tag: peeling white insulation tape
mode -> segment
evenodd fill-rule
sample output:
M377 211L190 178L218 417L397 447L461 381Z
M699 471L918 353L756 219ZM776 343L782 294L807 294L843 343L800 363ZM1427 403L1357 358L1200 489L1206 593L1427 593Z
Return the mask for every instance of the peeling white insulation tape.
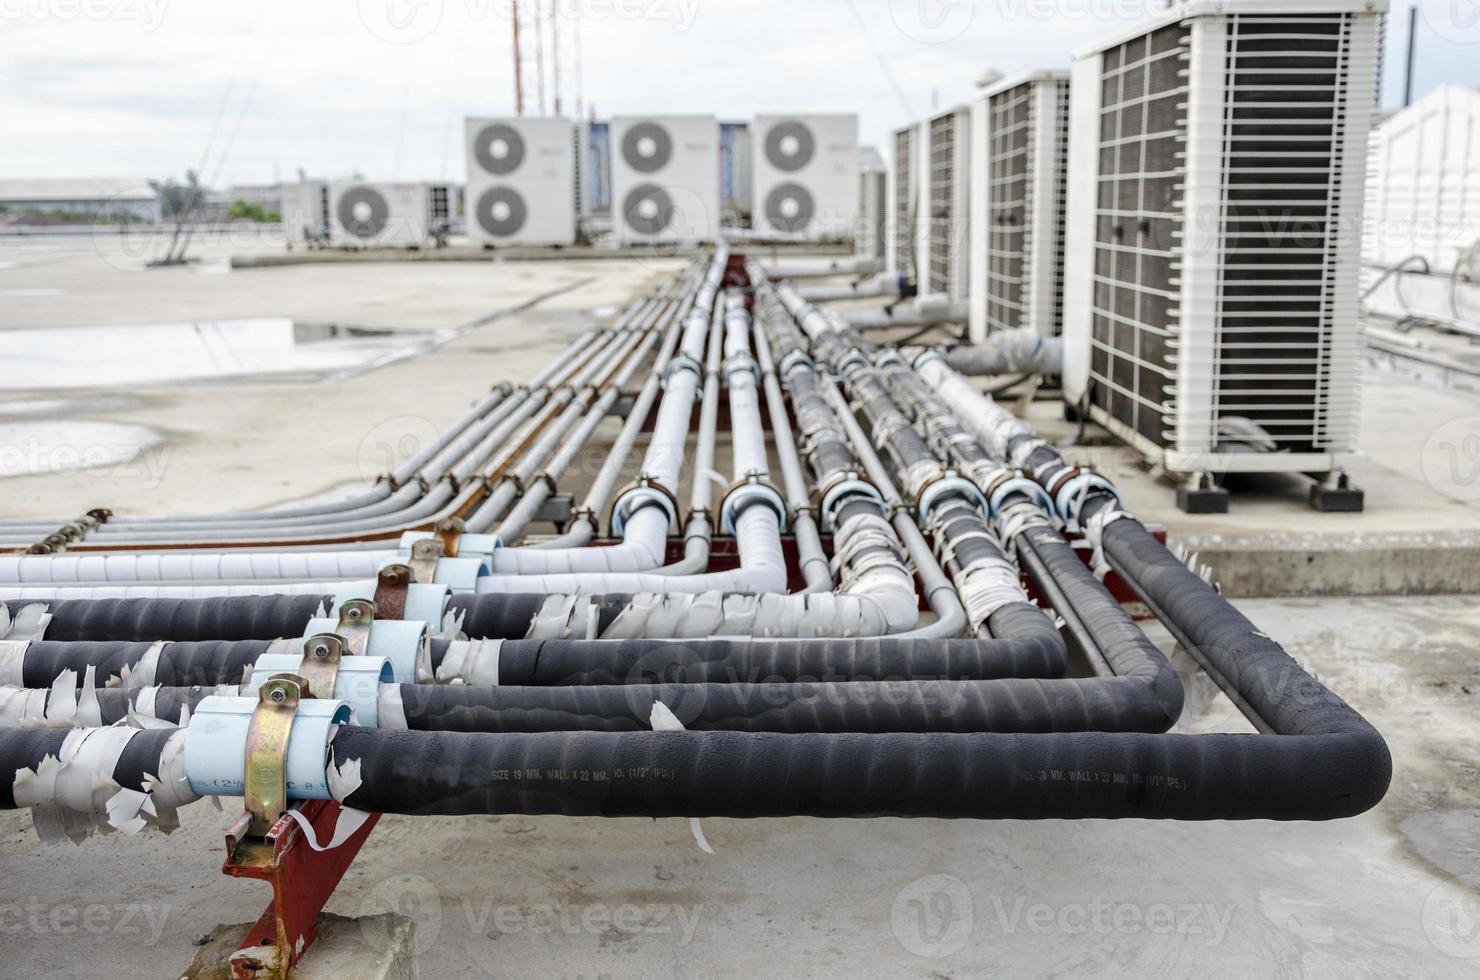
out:
M653 731L684 731L685 726L662 701L654 701L650 717L650 723ZM715 853L704 835L700 819L692 816L688 821L696 843L703 852L710 854Z
M525 639L687 639L713 636L790 637L835 637L876 636L909 629L918 613L912 590L907 604L899 589L880 589L864 596L827 593L737 595L719 592L659 594L639 592L598 636L591 625L600 608L586 596L550 596L535 616ZM860 577L856 589L880 585L879 576Z
M1104 507L1093 515L1084 525L1085 537L1092 547L1092 555L1091 568L1096 578L1102 581L1111 570L1103 550L1103 536L1106 527L1117 520L1132 517L1128 513L1113 507Z
M142 657L133 665L124 665L116 679L109 677L107 687L120 687L125 690L135 690L154 686L160 656L167 641L158 641L151 645Z
M437 684L489 687L499 686L499 658L503 642L500 638L486 640L454 642L450 643L441 663L436 670L435 680Z
M320 852L332 849L341 845L357 832L372 815L368 812L343 806L329 840L323 843L319 842L309 821L296 806L288 809L285 814L297 823L311 849ZM331 762L326 766L326 776L331 796L336 802L341 802L361 785L360 762L356 760L347 760L341 768Z
M13 617L5 605L0 604L0 639L23 641L34 641L43 639L45 631L51 619L48 606L40 601L24 605Z
M400 684L385 684L380 686L378 697L378 727L383 729L406 730L409 726L405 716Z
M57 757L46 757L36 769L16 771L12 788L17 807L30 807L36 832L42 841L55 844L66 838L78 843L92 834L119 830L130 835L151 825L168 832L178 827L177 808L197 799L185 783L183 769L183 731L170 738L161 757L161 773L145 775L146 791L124 790L111 778L121 754L139 729L116 726L105 728L77 728L67 734Z
M0 640L0 686L22 687L24 683L23 672L24 657L30 642L25 640ZM0 611L5 607L0 606Z

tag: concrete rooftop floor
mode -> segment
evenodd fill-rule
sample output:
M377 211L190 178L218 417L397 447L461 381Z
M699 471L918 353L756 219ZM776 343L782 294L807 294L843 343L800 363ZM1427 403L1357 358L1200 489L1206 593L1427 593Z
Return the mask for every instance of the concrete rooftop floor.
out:
M1384 732L1394 753L1394 784L1382 806L1357 819L1327 824L1234 823L705 820L714 856L699 852L684 821L545 818L383 819L329 907L350 917L392 909L416 919L421 976L930 977L1110 976L1473 977L1480 957L1480 605L1475 595L1240 599L1239 608ZM586 311L612 307L680 262L350 265L219 272L226 255L259 245L207 242L201 267L141 272L138 261L88 241L0 243L0 345L8 328L288 316L429 329L458 325L565 285L574 289L423 356L329 385L241 383L123 391L0 392L0 421L125 421L163 434L154 464L0 480L6 515L56 515L103 504L140 513L254 507L339 489L379 473L384 440L436 431L497 380L527 378L590 322ZM77 847L37 844L27 814L0 813L0 975L170 977L189 963L194 941L219 923L253 920L265 904L266 889L219 874L226 815L203 801L186 810L176 835L94 838ZM1383 377L1367 379L1368 515L1317 515L1289 492L1238 497L1228 517L1191 520L1171 509L1170 490L1133 466L1115 472L1134 512L1169 524L1175 536L1306 534L1447 534L1480 524L1475 505L1454 502L1413 476L1424 444L1443 422L1480 415L1476 400ZM1189 667L1188 731L1249 732L1249 725ZM1052 406L1034 405L1034 420L1052 428ZM1147 628L1167 651L1175 645L1155 626Z

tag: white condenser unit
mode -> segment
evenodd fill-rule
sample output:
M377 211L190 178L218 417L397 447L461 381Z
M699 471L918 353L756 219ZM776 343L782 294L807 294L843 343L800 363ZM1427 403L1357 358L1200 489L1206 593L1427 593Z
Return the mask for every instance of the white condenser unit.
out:
M357 247L400 246L422 246L430 238L429 192L426 183L394 183L336 182L328 185L330 239L334 245Z
M925 295L965 299L969 283L970 183L972 113L969 106L962 106L932 117L923 124L924 193L925 223L919 262L918 293Z
M470 118L465 121L467 160L467 230L472 241L486 245L568 245L576 242L578 185L576 144L579 127L563 118Z
M1073 70L1064 329L1064 395L1167 472L1185 477L1178 501L1187 510L1226 510L1218 473L1301 472L1319 476L1310 501L1322 509L1361 509L1361 493L1346 487L1342 466L1358 444L1358 278L1367 145L1373 112L1383 4L1350 0L1196 0L1172 8L1148 25L1078 52Z
M718 240L721 221L719 127L714 116L654 116L650 117L615 117L611 125L612 157L613 226L618 241L626 243L667 243Z
M857 212L858 116L847 114L785 116L758 115L751 126L753 155L753 227L761 231L787 233L809 238L840 239L850 235Z
M329 227L329 185L326 181L302 180L283 184L281 189L282 201L280 212L285 235L289 246L301 246L326 238Z
M1370 310L1398 319L1415 316L1473 334L1480 329L1480 88L1451 84L1438 87L1412 105L1389 116L1376 128L1371 141L1365 239L1363 253L1370 294L1363 290Z
M984 89L973 107L969 294L970 338L978 342L995 330L1030 328L1046 338L1062 333L1070 82L1068 72L1042 71L1019 76Z
M853 235L856 255L886 259L886 219L888 204L888 175L885 167L863 163L859 169L857 182L858 212Z
M923 203L922 158L924 142L921 136L922 125L914 124L894 131L892 137L886 232L886 266L906 281L918 282L921 233L925 211Z

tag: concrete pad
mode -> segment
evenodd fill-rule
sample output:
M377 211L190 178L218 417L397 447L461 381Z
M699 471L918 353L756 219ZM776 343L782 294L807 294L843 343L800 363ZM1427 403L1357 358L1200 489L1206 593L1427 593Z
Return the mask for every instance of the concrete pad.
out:
M356 919L327 914L320 918L317 938L292 973L295 980L414 980L418 976L414 953L416 924L408 917L388 912ZM253 922L219 926L197 940L197 951L179 980L233 980L231 958Z

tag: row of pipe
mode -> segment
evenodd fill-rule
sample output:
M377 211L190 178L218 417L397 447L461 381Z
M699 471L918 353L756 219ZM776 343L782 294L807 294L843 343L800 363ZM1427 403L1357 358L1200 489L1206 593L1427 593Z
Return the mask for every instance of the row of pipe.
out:
M1321 819L1359 814L1382 798L1392 767L1380 734L1302 669L1130 515L1107 478L1071 463L968 381L943 352L883 349L792 285L723 247L593 331L525 387L499 386L419 455L350 500L239 516L99 519L43 554L3 556L0 616L0 807L31 806L44 836L73 836L140 823L171 827L176 809L202 795L238 795L244 749L233 736L267 678L339 665L299 721L306 744L328 747L296 762L295 794L377 812L635 815L1265 818ZM1260 735L1174 735L1184 691L1172 666L1104 585L1107 570L1124 580L1252 721ZM530 537L543 504L627 395L625 419L564 533ZM65 521L0 521L0 534L17 546ZM514 786L487 778L503 768L533 775ZM722 451L730 457L728 481L715 473Z

